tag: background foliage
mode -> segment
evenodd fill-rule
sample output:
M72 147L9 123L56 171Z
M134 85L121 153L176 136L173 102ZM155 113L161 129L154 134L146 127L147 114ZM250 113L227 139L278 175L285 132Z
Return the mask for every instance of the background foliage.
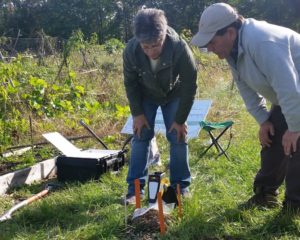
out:
M41 133L52 131L62 132L66 137L81 134L86 135L85 131L80 130L79 120L82 119L93 128L98 130L98 134L106 136L120 128L129 113L129 109L122 84L122 63L121 53L124 47L123 43L116 39L110 39L102 45L96 44L98 38L94 35L89 41L85 41L83 33L79 30L73 32L60 53L46 57L38 58L21 54L7 61L0 62L0 152L2 153L9 147L19 145L33 144L42 141Z
M35 37L42 30L48 35L68 39L76 28L81 30L87 38L94 33L96 33L101 43L111 38L115 38L126 42L131 36L131 25L133 17L138 9L144 6L160 8L166 12L170 25L180 32L184 29L189 29L194 32L196 31L199 17L204 8L212 3L221 1L201 0L197 1L193 0L187 0L183 1L179 0L24 0L2 0L0 3L0 35L12 37L16 37L19 29L22 37ZM266 20L274 23L294 28L295 30L299 30L299 16L300 4L298 0L224 0L237 8L245 17L253 17Z

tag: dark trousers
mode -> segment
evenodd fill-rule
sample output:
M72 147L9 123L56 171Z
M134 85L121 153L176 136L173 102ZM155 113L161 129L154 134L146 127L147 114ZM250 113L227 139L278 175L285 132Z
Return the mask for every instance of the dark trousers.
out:
M297 147L297 151L290 156L285 156L282 144L282 139L283 135L287 129L287 124L279 106L272 107L271 114L269 120L274 125L275 131L275 135L271 136L272 142L271 147L266 147L262 148L261 153L261 167L256 176L254 182L254 189L255 193L263 192L272 194L277 195L279 187L285 179L286 188L285 197L285 201L290 201L300 206L300 142L298 139Z

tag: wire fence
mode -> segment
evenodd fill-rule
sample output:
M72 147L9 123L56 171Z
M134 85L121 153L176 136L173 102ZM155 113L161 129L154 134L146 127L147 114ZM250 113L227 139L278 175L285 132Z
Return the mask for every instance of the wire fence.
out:
M5 55L11 56L15 56L19 53L30 52L31 54L35 54L39 56L44 56L56 54L56 53L61 51L63 47L64 39L56 37L42 36L43 37L35 38L22 38L18 37L14 38L10 37L4 37L0 38L0 50L2 54L7 53Z

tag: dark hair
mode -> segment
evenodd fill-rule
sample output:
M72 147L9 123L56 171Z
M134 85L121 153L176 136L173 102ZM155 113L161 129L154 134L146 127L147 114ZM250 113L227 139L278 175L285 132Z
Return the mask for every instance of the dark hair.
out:
M239 17L236 21L225 27L217 31L215 35L218 36L223 36L226 32L229 27L232 27L236 29L237 30L239 30L241 27L244 20L243 16L239 15Z
M155 42L161 38L164 38L166 34L167 28L167 19L166 19L164 11L159 9L151 8L145 8L147 9L143 9L139 10L134 20L133 25L133 32L136 38L139 42L150 43Z

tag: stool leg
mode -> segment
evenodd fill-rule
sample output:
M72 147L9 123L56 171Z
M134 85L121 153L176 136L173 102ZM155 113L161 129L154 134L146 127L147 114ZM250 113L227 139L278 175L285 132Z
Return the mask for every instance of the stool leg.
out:
M211 132L210 130L209 132L208 132L212 141L212 143L215 147L220 154L221 148L216 139Z
M212 143L208 146L210 147L207 147L205 151L201 154L201 157L203 157L206 153L214 144Z
M219 152L218 157L222 155L223 153L228 160L229 160L229 158L225 151L224 150L218 142L211 132L208 133L210 133L210 137L212 138L213 143L218 151Z
M212 142L201 155L201 157L205 155L208 150L213 146L215 146L215 147L220 154L221 149L220 151L220 149L215 138L211 132L212 131L208 131L209 134Z
M225 128L219 135L216 139L216 143L220 149L221 151L222 152L218 155L221 156L223 153L228 160L229 160L229 158L225 151L223 149L218 142L218 139L228 130L230 126L229 126Z
M221 148L221 153L217 156L221 156L223 153L228 160L229 160L229 158L226 152ZM220 145L219 144L219 146L220 146Z
M218 142L218 141L223 134L228 130L230 126L228 127L227 127L218 135L219 136L215 138L211 132L212 131L208 131L209 134L212 140L212 142L208 148L201 154L201 157L205 155L208 150L214 145L218 151L219 152L218 156L221 156L223 153L227 159L230 160L228 156L224 150L223 149Z

